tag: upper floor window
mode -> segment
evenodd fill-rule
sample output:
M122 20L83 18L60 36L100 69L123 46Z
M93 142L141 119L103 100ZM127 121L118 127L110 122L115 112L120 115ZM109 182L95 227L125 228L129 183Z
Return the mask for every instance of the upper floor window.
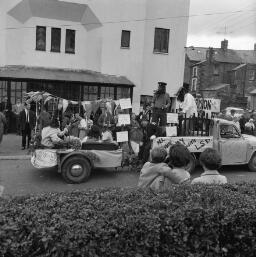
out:
M255 79L255 71L253 70L249 70L249 74L248 77L250 81L256 80Z
M121 48L129 48L130 46L130 36L131 32L126 30L122 30L121 41Z
M54 52L60 52L61 40L61 29L59 28L51 28L51 51Z
M193 78L192 81L191 91L196 91L197 87L197 78Z
M75 30L66 29L66 39L65 52L68 53L75 53Z
M44 26L36 26L36 50L45 51L46 49L46 27Z
M192 72L192 77L197 77L198 67L196 66L194 66Z
M168 53L169 41L169 29L157 28L155 28L154 46L154 52L157 53Z

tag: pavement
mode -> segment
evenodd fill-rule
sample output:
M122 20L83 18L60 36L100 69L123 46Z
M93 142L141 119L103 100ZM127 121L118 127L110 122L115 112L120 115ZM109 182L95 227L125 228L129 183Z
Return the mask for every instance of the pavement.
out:
M14 134L5 134L4 136L3 134L3 139L1 143L0 144L0 160L17 160L30 159L30 154L28 150L29 149L21 150L21 136Z

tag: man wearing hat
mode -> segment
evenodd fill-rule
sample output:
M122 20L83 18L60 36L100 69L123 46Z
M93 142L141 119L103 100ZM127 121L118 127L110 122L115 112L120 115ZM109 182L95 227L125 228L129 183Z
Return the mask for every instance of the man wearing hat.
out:
M170 106L170 97L168 93L166 93L166 87L167 83L163 82L158 82L158 88L154 93L153 99L152 102L153 105L152 122L154 122L158 125L161 126L165 126L167 122L167 119L166 114Z

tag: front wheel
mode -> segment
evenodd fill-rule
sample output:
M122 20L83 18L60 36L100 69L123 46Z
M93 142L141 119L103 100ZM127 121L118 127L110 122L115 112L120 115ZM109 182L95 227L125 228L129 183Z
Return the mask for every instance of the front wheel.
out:
M254 153L251 158L248 164L249 170L253 172L256 172L256 153Z
M64 161L64 163L62 165L62 173L61 171L62 176L68 184L69 183L79 183L83 182L89 178L91 173L91 166L88 160L80 156L71 156L71 157Z

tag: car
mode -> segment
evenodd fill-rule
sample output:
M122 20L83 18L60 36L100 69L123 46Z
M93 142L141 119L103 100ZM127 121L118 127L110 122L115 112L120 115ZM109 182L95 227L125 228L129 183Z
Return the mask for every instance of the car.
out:
M234 116L239 118L245 113L244 109L235 107L227 107L227 109L226 107L224 111L225 115L229 116L230 114L231 116L231 110L235 110L235 114Z

